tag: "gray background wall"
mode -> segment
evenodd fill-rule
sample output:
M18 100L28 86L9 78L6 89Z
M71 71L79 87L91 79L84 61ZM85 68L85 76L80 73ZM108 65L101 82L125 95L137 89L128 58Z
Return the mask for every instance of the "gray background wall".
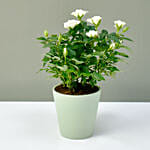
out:
M25 100L37 101L52 100L51 87L59 81L52 79L46 79L47 75L44 73L36 74L36 72L40 67L40 59L46 50L42 49L39 44L35 39L44 29L48 29L50 33L58 33L64 31L63 22L71 18L70 14L74 9L79 8L85 9L89 11L88 17L95 15L99 15L103 17L102 27L109 29L109 31L113 31L113 21L119 19L126 21L131 28L128 34L136 42L130 44L133 50L128 64L121 65L122 72L118 74L116 79L107 80L103 85L102 101L150 101L150 78L149 80L150 72L150 51L149 47L150 33L149 29L150 25L150 21L149 17L150 11L150 0L75 0L0 0L0 101L10 100L8 101L14 100L18 101Z

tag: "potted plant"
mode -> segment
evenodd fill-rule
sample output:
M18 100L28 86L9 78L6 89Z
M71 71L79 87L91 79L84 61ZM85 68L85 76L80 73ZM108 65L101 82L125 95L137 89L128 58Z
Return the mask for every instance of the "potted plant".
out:
M119 20L114 22L116 30L116 32L108 33L108 31L104 29L98 30L102 20L101 16L95 16L84 21L83 18L87 11L78 9L71 13L77 19L69 20L64 23L64 27L68 30L64 33L50 35L46 29L44 32L44 36L37 38L43 46L44 48L48 48L49 50L42 59L42 67L39 71L46 71L50 75L55 78L59 78L62 82L61 84L57 85L53 88L53 94L56 105L56 109L57 113L60 131L63 136L68 138L75 139L80 139L90 137L93 133L97 110L98 104L100 97L101 89L98 85L98 81L103 81L108 75L108 77L119 71L117 64L119 62L125 57L128 58L128 55L121 50L123 49L130 49L124 45L124 40L133 41L130 39L123 35L129 29L125 22Z

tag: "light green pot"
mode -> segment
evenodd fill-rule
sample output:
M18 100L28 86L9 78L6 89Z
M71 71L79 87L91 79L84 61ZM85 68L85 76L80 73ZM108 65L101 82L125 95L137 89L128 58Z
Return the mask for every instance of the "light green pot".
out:
M64 137L72 139L82 139L87 138L93 135L96 117L98 104L100 98L101 90L98 91L94 93L85 95L72 95L62 94L56 91L55 90L56 85L53 89L53 93L54 99L56 105L56 109L57 113L59 126L61 134Z

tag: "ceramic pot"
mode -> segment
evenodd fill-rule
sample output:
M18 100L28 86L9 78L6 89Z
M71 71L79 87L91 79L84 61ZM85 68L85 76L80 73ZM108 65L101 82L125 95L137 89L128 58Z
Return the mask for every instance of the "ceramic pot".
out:
M56 109L58 120L60 132L62 136L67 138L74 139L82 139L87 138L93 135L96 117L98 105L99 99L100 101L101 90L99 90L96 92L91 94L83 95L69 95L60 93L55 90L56 85L53 89L53 95L56 107Z

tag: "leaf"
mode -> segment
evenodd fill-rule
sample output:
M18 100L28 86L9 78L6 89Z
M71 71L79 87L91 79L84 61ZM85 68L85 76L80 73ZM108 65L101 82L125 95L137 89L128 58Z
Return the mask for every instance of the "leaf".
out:
M48 44L44 44L43 47L44 48L50 47L51 45L49 42Z
M97 62L97 58L94 56L93 56L89 58L89 63L87 64L91 65L95 64L96 66Z
M87 66L83 65L81 68L81 72L85 73L89 73L89 68Z
M122 33L123 33L129 30L129 27L125 27L122 31Z
M47 54L45 55L47 58L51 58L51 56Z
M104 29L101 31L101 32L106 35L107 33L108 35L108 31Z
M96 83L96 80L92 78L89 82L92 87L94 87Z
M63 71L66 71L68 68L68 66L66 65L62 66L55 66L58 68Z
M48 39L50 42L55 41L57 41L57 38L55 37L49 37Z
M95 79L99 81L104 80L106 79L99 73L95 72L93 73L92 74L92 75Z
M77 56L76 55L76 52L73 50L69 48L67 48L68 52L68 56L73 57Z
M46 44L46 41L41 41L43 42L39 42L42 44Z
M126 54L121 52L117 52L117 55L121 55L120 56L128 58L129 56Z
M108 31L106 30L102 30L100 34L99 35L100 40L104 40L105 38L107 34L108 36Z
M113 42L118 42L119 43L120 42L118 37L114 36L111 36L111 40L115 41Z
M109 67L106 68L112 72L119 71L120 71L117 67L113 66Z
M46 38L44 37L39 37L35 39L39 40L46 40Z
M83 64L84 62L85 61L80 61L74 58L71 60L73 61L77 64Z
M95 30L95 26L94 26L89 25L85 27L87 33L89 30Z
M57 39L57 37L58 39L57 34L52 34L50 38Z
M71 66L77 70L79 70L78 66L74 65L75 64L70 63Z
M132 41L133 43L133 40L129 38L125 37L123 37L121 38L125 40Z
M45 57L41 60L44 62L45 62L49 61L50 58L46 56L43 56Z
M113 32L108 35L115 36L116 36L116 32Z
M43 67L45 67L47 63L48 62L43 62Z
M56 56L54 56L53 59L60 60L60 57Z
M58 74L54 74L53 76L52 74L52 77L57 78L60 76Z
M104 55L104 51L97 51L93 53L95 56L103 56Z
M120 48L125 48L123 49L132 50L127 46L121 45Z
M91 73L81 73L79 74L87 77L90 77L91 75Z

